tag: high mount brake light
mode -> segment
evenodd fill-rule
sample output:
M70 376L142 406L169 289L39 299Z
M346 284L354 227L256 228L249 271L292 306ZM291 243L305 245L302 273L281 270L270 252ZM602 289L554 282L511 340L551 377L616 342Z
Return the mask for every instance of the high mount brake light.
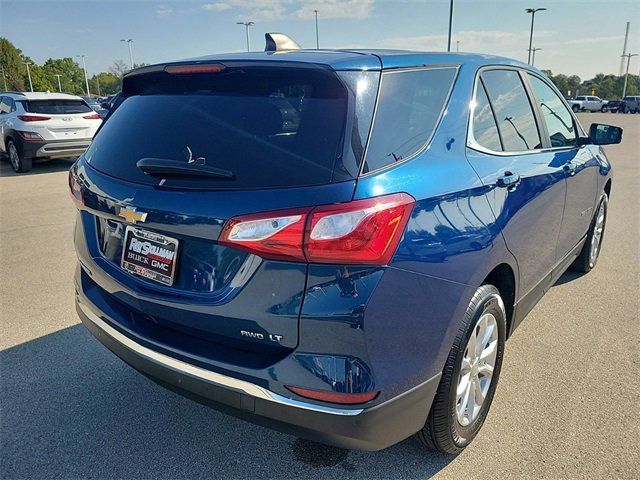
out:
M221 64L190 64L186 65L169 65L164 68L165 72L172 74L193 74L216 73L222 72L226 67Z
M409 194L399 193L384 196L313 208L267 212L231 218L225 225L219 238L221 244L243 249L260 256L273 259L305 261L313 263L338 263L383 265L389 263L396 249L412 211L415 201Z
M16 117L25 122L29 122L44 121L52 119L50 117L34 115L19 115Z
M100 115L97 113L93 113L95 114L91 114L81 117L84 119L101 119Z

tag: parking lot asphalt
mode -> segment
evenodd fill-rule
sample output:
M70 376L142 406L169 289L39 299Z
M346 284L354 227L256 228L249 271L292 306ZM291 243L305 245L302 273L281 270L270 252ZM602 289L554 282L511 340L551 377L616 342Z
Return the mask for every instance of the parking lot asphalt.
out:
M0 167L0 478L423 478L635 478L639 477L640 402L640 250L638 240L640 233L640 115L580 114L584 127L595 121L622 126L625 130L623 144L605 148L615 168L612 196L602 255L595 270L584 277L568 273L554 286L508 342L500 382L490 415L475 442L459 456L445 456L423 450L412 438L378 453L347 451L299 440L222 414L166 391L131 369L105 349L80 325L73 306L73 276L75 257L72 236L75 212L67 192L67 171L71 161L59 160L36 166L30 174L17 176L4 160Z

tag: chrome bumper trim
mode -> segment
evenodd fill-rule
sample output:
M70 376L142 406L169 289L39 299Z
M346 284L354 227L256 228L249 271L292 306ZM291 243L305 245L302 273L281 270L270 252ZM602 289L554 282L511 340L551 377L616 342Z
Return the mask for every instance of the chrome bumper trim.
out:
M354 416L362 413L363 409L345 409L329 407L302 402L285 397L251 383L201 368L155 351L139 344L110 326L97 315L86 305L79 301L78 305L86 317L106 334L137 354L152 362L179 373L225 388L229 389L258 398L291 407L304 409L327 414L345 416Z

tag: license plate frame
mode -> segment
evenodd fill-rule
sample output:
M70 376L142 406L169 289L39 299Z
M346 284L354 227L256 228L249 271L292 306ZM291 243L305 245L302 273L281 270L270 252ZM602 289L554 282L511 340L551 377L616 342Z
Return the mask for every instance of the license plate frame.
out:
M130 225L125 230L120 264L122 269L132 274L166 286L173 286L175 276L179 243L178 239Z

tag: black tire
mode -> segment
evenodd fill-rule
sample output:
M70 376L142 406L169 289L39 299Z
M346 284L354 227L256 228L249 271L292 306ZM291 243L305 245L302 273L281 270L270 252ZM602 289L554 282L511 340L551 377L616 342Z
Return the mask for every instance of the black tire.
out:
M618 111L617 109L613 109L609 111L614 114L618 112Z
M25 158L22 154L20 146L11 138L7 143L7 150L9 157L10 163L12 167L16 173L22 173L30 171L32 168L32 158Z
M478 288L471 300L444 367L440 383L425 425L414 437L428 448L451 454L458 454L475 438L486 418L494 396L500 373L506 336L506 315L503 303L498 290L492 285L486 284ZM495 318L497 326L497 351L493 373L485 398L475 419L464 427L458 420L456 410L458 382L463 358L466 354L467 344L483 313L491 313Z
M594 268L597 263L601 249L605 231L608 209L608 196L604 191L597 205L583 248L578 256L571 266L572 270L585 273L589 272ZM604 214L601 232L599 237L597 250L594 258L592 258L591 253L592 245L596 238L595 234L598 217L601 207Z
M574 113L578 113L580 111L580 107L578 105L574 105L572 106L572 110Z
M624 114L628 113L628 109L627 109L626 105L623 104L620 108L620 112L624 113Z
M607 107L606 109L603 105L603 107L601 107L600 112L602 113L606 113L607 111Z

